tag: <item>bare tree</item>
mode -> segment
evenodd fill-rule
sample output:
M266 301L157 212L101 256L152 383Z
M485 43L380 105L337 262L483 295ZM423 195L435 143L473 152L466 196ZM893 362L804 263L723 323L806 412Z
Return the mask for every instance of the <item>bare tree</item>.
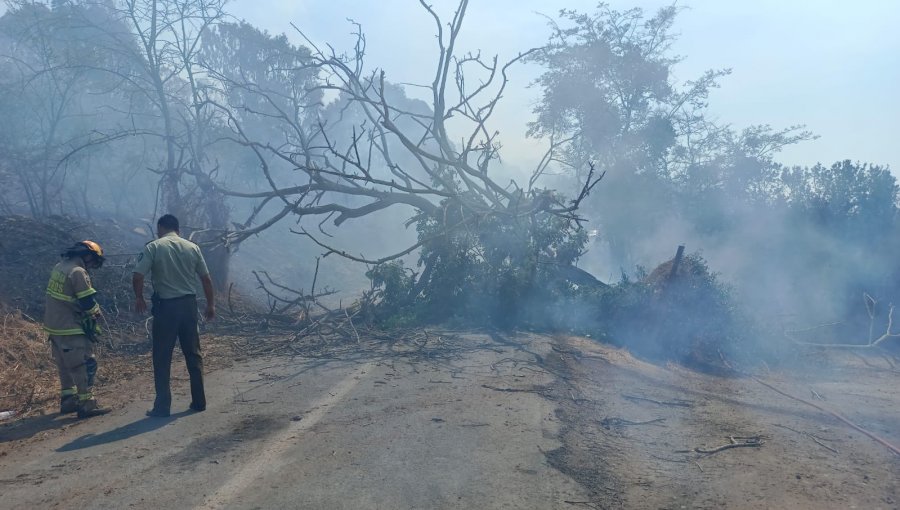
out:
M218 137L214 132L224 126L223 116L205 100L210 87L208 79L198 62L203 39L224 17L224 0L123 0L113 4L98 4L109 13L114 22L106 27L95 26L106 35L106 51L116 57L98 68L120 82L116 92L128 97L130 124L101 133L72 153L91 145L104 144L133 135L147 137L160 141L161 162L147 169L159 175L157 206L181 218L188 231L208 249L207 257L218 286L227 287L228 251L221 249L222 244L206 235L211 229L221 230L227 227L229 215L225 200L212 183L218 167L208 148ZM84 23L97 25L95 19L85 18Z
M4 88L6 118L18 120L1 128L0 138L5 139L5 159L13 160L8 171L15 176L32 216L45 216L66 211L61 194L65 179L65 167L58 162L72 144L77 143L82 131L79 127L89 115L79 109L80 101L92 88L90 72L78 64L91 61L90 52L78 53L86 48L77 37L66 13L53 11L41 4L13 4L14 11L4 18L0 27L0 38L4 39L0 53L0 84Z
M123 35L122 48L126 48L133 60L140 64L140 73L124 76L140 94L144 94L158 112L162 125L161 137L165 145L165 162L161 169L161 194L165 208L174 214L184 216L186 209L180 183L188 170L195 170L202 159L203 128L199 126L206 120L199 100L201 88L195 69L195 59L203 34L223 16L223 2L219 0L124 0L116 12L130 26L130 32Z
M230 196L281 202L281 208L259 224L227 233L228 242L238 243L289 215L322 217L317 234L303 227L296 231L330 252L360 262L379 264L402 257L443 236L464 235L486 220L521 221L525 224L537 215L549 215L579 222L576 210L601 177L592 172L575 199L566 202L550 191L532 187L553 157L554 143L538 166L529 187L523 188L513 181L504 184L493 178L493 167L500 157L499 133L488 126L508 83L508 68L537 50L529 50L504 63L476 54L459 55L457 45L468 2L462 0L447 26L429 4L419 2L435 23L439 53L432 82L423 86L431 97L428 111L400 107L390 97L390 86L382 69L367 70L364 60L366 39L358 25L353 53L341 55L329 46L322 48L304 36L311 50L303 65L320 72L322 83L298 93L295 103L303 104L302 97L323 90L337 93L344 114L359 119L351 128L319 118L316 123L285 108L279 98L235 77L219 76L228 89L240 88L247 95L258 95L268 107L267 111L250 110L247 104L216 104L227 113L237 142L254 151L271 190L246 193L227 191ZM420 235L418 241L384 257L369 258L332 247L323 240L323 224L331 220L335 226L394 206L405 206L415 211L409 224L430 221L440 225L434 235ZM282 140L258 140L242 123L248 113L264 116L284 127ZM271 168L278 163L301 172L303 183L285 186L278 183ZM476 86L466 79L472 73L479 75ZM348 139L335 139L336 132L350 133Z

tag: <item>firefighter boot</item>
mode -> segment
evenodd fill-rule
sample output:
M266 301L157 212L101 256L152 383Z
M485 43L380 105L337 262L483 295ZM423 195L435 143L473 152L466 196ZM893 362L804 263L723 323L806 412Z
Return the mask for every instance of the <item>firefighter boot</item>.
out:
M87 418L104 415L111 411L108 409L98 407L97 400L91 399L89 400L80 401L77 411L78 418L82 419Z
M62 395L60 398L60 414L68 414L77 412L78 408L78 399L76 395Z

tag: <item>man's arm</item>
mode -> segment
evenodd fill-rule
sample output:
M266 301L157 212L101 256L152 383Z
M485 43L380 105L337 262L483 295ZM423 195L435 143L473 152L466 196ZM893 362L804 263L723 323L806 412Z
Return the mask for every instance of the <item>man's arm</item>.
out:
M144 314L147 310L147 306L143 295L143 291L145 275L150 273L152 267L153 253L151 250L152 243L148 243L138 256L136 264L133 273L133 289L135 296L135 311L140 314Z
M135 311L140 314L145 314L147 307L143 294L144 280L144 275L140 273L134 272L132 281L135 298Z
M207 304L204 316L209 322L215 318L215 302L213 284L209 274L205 274L200 276Z

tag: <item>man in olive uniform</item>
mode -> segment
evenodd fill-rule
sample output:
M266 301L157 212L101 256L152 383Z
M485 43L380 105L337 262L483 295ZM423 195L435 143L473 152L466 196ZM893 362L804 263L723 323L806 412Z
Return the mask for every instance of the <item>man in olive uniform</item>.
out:
M96 321L100 314L100 308L95 299L96 291L92 286L87 270L101 267L104 260L102 248L95 242L88 240L76 244L60 255L64 259L53 268L46 291L44 322L44 330L48 333L53 355L58 367L61 386L60 414L76 413L80 419L105 414L110 410L100 408L93 397L92 389L98 365L93 354L93 344L99 331Z
M171 361L176 339L180 342L189 374L192 400L190 410L205 411L206 404L202 372L202 357L200 349L196 292L198 277L202 285L206 300L205 318L211 321L215 315L215 305L211 278L200 249L197 245L179 236L179 221L174 215L166 214L159 219L157 225L158 239L147 244L139 257L133 275L133 286L136 299L135 309L139 314L148 310L143 295L144 279L147 274L151 276L153 288L152 307L152 355L156 396L153 409L147 412L148 417L169 417L171 404L170 375Z

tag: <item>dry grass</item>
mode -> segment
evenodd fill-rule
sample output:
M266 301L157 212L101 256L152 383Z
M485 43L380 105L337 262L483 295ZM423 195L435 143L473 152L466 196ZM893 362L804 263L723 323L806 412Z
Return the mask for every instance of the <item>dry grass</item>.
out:
M92 272L92 278L104 316L101 326L105 333L94 347L99 364L95 392L102 403L117 399L115 393L132 391L118 385L142 373L151 373L149 326L146 318L130 313L132 301L131 276L134 255L143 245L145 239L127 227L110 221L87 222L73 218L54 217L44 221L18 216L0 216L0 273L5 274L0 280L0 411L14 411L20 417L57 411L59 389L58 375L47 337L41 326L46 282L53 265L59 261L59 253L77 240L88 238L98 240L110 257L103 268ZM203 347L208 367L222 366L231 360L231 344L221 342L214 335L204 334ZM246 308L236 294L230 308L241 310Z
M0 314L0 411L15 411L17 417L54 412L58 404L59 388L58 373L47 337L40 324L31 320L18 311L2 310ZM95 386L95 393L100 396L104 395L107 386L132 378L140 372L150 370L150 360L148 354L139 355L106 350L99 347L95 349L100 365Z
M46 334L40 324L30 320L20 312L0 309L0 411L15 411L15 417L19 418L56 412L60 387L57 370ZM118 342L113 342L111 349L104 340L94 346L99 365L94 393L102 403L120 400L117 392L132 390L121 384L143 373L148 375L152 374L152 364L149 353L149 342L139 343L124 343L121 337ZM206 370L212 370L228 366L234 358L234 338L207 333L201 339ZM173 376L181 371L180 353L176 350ZM128 338L133 342L138 339Z
M59 383L54 361L46 335L39 324L29 321L18 312L6 312L1 313L0 328L0 411L14 411L20 415L32 413L48 405L51 401L55 402L58 397Z
M40 323L22 311L5 307L0 302L0 411L14 411L16 418L52 413L57 410L60 387L58 373L47 336ZM105 332L93 348L99 364L94 393L103 405L120 400L119 392L131 393L134 389L121 385L143 373L150 376L152 372L149 336L146 331L149 327L145 320L131 324L124 321L103 322ZM201 339L207 371L229 365L234 357L234 339L217 331L204 333ZM174 357L177 373L181 354L177 350Z

